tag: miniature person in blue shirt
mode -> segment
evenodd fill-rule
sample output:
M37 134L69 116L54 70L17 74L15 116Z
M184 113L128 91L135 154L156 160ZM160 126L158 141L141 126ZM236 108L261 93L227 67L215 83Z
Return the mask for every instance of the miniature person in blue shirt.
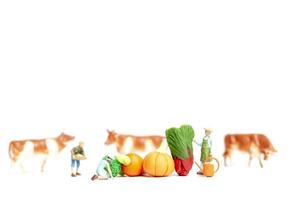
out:
M99 163L96 170L96 174L90 179L93 180L97 180L95 179L102 180L106 180L110 178L113 178L112 172L111 170L110 163L113 159L107 155L103 157Z

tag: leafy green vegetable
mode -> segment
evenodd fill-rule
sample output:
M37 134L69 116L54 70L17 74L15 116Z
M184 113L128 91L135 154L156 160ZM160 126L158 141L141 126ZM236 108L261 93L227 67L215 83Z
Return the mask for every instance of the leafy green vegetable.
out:
M115 159L113 161L112 159L109 163L112 173L113 178L114 177L118 176L121 171L121 165L119 161Z
M177 157L184 160L188 158L193 150L192 143L194 136L194 131L191 125L183 125L179 128L170 128L166 130L166 137L168 144L169 147L173 156Z

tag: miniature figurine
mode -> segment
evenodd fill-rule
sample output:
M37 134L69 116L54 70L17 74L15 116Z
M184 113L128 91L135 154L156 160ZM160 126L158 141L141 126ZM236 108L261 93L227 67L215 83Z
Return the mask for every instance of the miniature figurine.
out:
M82 175L79 172L80 162L81 160L85 160L86 158L83 147L84 146L84 142L80 141L78 146L74 147L71 151L71 176L74 177ZM76 166L76 172L75 169L75 164Z
M263 165L261 158L261 154L264 155L264 160L268 159L269 155L273 154L277 152L268 138L268 137L263 134L253 133L255 134L243 134L239 133L237 134L227 134L224 138L225 147L225 151L223 155L224 159L224 163L226 167L227 165L227 158L231 158L230 159L232 162L231 157L232 152L236 149L240 151L245 152L249 154L249 159L248 166L250 167L252 159L255 157L257 157L261 168Z
M117 133L114 131L107 130L108 134L105 144L106 145L110 145L115 144L117 152L123 154L133 153L138 153L141 155L146 154L155 150L162 146L167 148L167 144L164 136L155 135L137 136L133 135L121 134Z
M106 156L103 157L98 165L97 169L96 170L96 174L92 176L91 180L93 181L97 179L100 180L107 180L109 178L113 178L112 172L111 170L110 163L112 160L112 158L106 155Z
M74 140L74 136L71 136L64 133L61 133L59 136L52 138L37 139L15 140L11 141L9 145L9 156L11 160L11 166L13 166L17 164L22 170L24 172L26 171L23 166L23 161L27 159L32 157L37 154L43 156L43 159L41 163L41 172L44 172L44 168L46 163L49 156L50 155L54 155L59 153L65 148L67 143L73 140ZM50 142L50 144L55 143L57 148L50 148L49 144ZM24 152L26 149L26 153Z
M212 141L210 137L212 130L208 129L205 128L205 135L202 141L202 143L197 143L195 140L194 143L196 143L199 147L200 145L201 151L201 156L200 160L201 162L201 166L203 166L204 162L209 162L211 157L212 157L211 153ZM203 174L201 170L196 173L198 174Z
M113 178L119 175L123 176L124 174L122 170L122 165L127 166L130 164L131 164L131 160L128 156L119 154L115 156L115 159L113 159L109 156L107 155L102 158L96 170L96 174L92 176L91 180L93 181L97 179L98 180L106 180L112 178Z

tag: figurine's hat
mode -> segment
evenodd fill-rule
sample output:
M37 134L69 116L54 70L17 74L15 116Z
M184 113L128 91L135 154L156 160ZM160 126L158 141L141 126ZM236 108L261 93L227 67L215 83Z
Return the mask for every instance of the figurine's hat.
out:
M205 132L210 132L211 134L212 130L210 130L212 129L204 128Z

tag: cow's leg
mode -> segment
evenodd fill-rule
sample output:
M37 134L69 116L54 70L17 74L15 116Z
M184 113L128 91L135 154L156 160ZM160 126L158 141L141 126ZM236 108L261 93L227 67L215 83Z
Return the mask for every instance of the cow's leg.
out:
M13 172L13 170L14 172L16 168L16 164L17 160L11 160L10 164L9 173Z
M118 145L117 147L116 145L117 152L123 154L124 152L122 147Z
M10 165L10 169L12 169L15 165L16 162L13 160L11 160Z
M227 167L228 166L227 161L227 156L224 155L223 158L224 156L224 166Z
M20 167L22 173L26 173L26 171L23 164L23 161L19 161L21 162L18 162L18 166Z
M224 157L224 164L226 168L228 165L228 157L230 160L230 166L232 166L232 159L230 155L226 155L222 156Z
M251 167L251 162L253 158L252 155L249 155L249 158L248 167Z
M26 161L25 157L22 153L18 158L15 163L16 168L22 171L20 172L22 173L26 173L27 172L24 166L24 162Z
M228 161L228 156L231 160L231 152L230 151L226 149L224 153L223 152L224 164L226 166L228 166L227 159Z
M260 156L258 156L259 163L261 168L263 168L263 164Z
M123 155L124 153L127 154L131 152L134 152L135 147L134 144L134 138L130 137L127 137L123 144L119 144L119 147L122 149Z
M230 157L230 165L233 166L234 165L233 162L231 155L230 155L229 159Z
M43 173L44 172L44 168L47 161L47 158L44 158L41 165L41 172Z
M231 148L228 152L228 156L230 160L230 166L233 166L232 151Z
M24 173L28 172L29 168L28 170L28 165L26 164L31 164L30 160L31 161L32 161L31 158L33 158L34 154L34 146L33 142L29 141L28 140L25 144L22 152L20 152L18 160L18 162L22 172ZM25 163L25 168L24 166Z

